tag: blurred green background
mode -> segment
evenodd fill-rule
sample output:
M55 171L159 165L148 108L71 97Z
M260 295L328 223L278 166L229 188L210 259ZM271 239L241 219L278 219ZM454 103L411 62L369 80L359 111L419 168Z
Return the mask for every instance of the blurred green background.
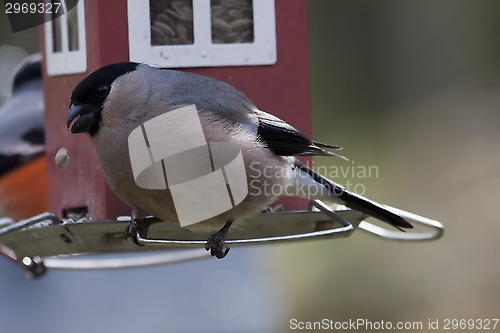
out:
M444 319L495 318L500 317L500 224L494 208L498 203L500 191L500 42L500 2L496 0L350 0L309 0L308 5L314 139L344 146L343 154L351 160L316 158L314 165L332 167L377 166L378 175L367 178L348 175L347 179L334 179L342 184L350 182L372 199L440 221L445 225L445 236L438 241L415 243L385 241L358 230L350 238L280 245L254 249L253 264L272 273L282 309L276 312L271 331L289 332L289 320L312 321L326 318L338 321L362 318L374 321L417 321L440 320L441 329ZM36 28L14 36L2 34L2 44L22 45L28 53L35 52L38 35ZM3 79L12 67L1 67ZM14 54L1 45L0 54ZM8 22L3 20L2 31L8 30Z
M340 145L350 162L321 158L315 159L316 165L359 166L378 165L378 178L347 180L364 185L368 197L442 222L445 226L445 236L436 242L408 243L381 240L360 231L345 239L282 246L279 255L283 282L289 287L290 317L305 321L327 319L343 320L364 318L376 321L424 321L449 318L498 318L500 314L500 224L495 209L500 195L500 44L498 40L500 29L500 1L447 0L411 1L392 0L366 1L315 0L308 2L314 139Z

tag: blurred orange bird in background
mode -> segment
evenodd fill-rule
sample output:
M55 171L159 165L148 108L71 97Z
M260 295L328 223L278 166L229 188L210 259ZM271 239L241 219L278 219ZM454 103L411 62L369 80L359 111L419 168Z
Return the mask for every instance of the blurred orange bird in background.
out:
M47 210L47 174L44 139L44 107L41 63L40 54L26 58L19 67L14 77L11 95L0 110L0 218L5 217L16 221L34 216Z

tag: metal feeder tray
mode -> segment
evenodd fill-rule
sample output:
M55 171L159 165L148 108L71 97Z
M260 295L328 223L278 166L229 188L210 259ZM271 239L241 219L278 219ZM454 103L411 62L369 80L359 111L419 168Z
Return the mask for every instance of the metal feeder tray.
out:
M21 266L26 272L28 279L41 276L49 269L83 270L102 269L113 269L161 265L208 257L211 255L203 248L206 242L206 237L171 223L153 223L145 230L138 227L129 238L127 232L133 218L129 216L120 216L116 220L96 221L86 217L78 220L62 219L51 213L44 213L16 223L7 218L0 219L0 253ZM347 209L335 210L320 200L310 201L309 210L286 212L270 212L262 213L244 222L249 228L231 229L225 244L229 246L250 245L289 241L334 238L350 236L357 228L387 239L406 241L420 241L440 238L444 233L443 225L439 222L388 206L386 208L403 217L413 224L429 227L427 232L405 232L387 229L365 221L369 216L358 211ZM92 259L68 258L68 256L98 254L121 254L112 258L97 257ZM171 249L158 254L150 251L159 249ZM133 255L132 252L142 252L150 250L147 254ZM179 248L197 248L188 250L174 250Z

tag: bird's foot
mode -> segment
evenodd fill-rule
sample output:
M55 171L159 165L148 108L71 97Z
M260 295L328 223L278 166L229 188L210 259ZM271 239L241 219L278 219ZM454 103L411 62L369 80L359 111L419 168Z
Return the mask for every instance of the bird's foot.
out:
M127 224L125 232L125 238L127 239L131 238L138 246L144 246L137 241L137 235L139 232L141 236L146 237L149 228L151 224L161 221L154 217L150 217L138 218L135 209L131 214L131 218L129 223Z
M226 236L231 225L232 225L233 221L229 221L217 232L211 235L208 240L205 246L205 249L210 252L211 255L217 257L215 258L221 259L225 257L228 253L231 247L225 247L224 245Z
M127 239L131 238L134 243L139 246L144 246L138 242L137 238L137 234L139 233L143 226L139 225L138 220L136 219L131 219L131 221L127 224L125 232L125 238Z

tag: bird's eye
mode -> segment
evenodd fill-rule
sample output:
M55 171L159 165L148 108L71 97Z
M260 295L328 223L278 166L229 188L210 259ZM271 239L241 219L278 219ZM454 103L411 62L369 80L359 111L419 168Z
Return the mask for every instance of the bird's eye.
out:
M95 94L98 97L106 97L108 95L110 88L108 85L103 85L105 84L101 85L96 89Z

